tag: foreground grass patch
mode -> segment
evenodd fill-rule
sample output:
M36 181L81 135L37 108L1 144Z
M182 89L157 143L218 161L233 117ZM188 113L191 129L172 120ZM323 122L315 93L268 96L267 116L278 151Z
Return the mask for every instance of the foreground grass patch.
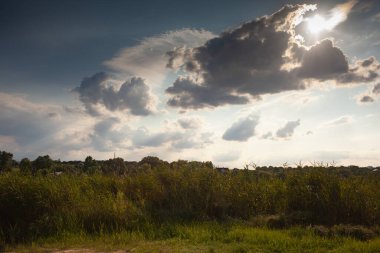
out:
M139 232L123 232L107 234L90 235L81 233L77 234L65 234L58 236L41 239L30 244L20 245L14 248L8 248L7 251L24 252L58 252L65 249L82 249L78 251L92 250L90 252L178 252L256 252L261 253L268 252L332 252L336 253L341 252L380 252L380 238L378 237L366 242L357 240L352 238L338 237L332 237L328 238L315 235L312 231L302 228L293 228L285 230L272 230L260 228L254 228L244 225L236 225L220 224L211 222L207 223L185 225L169 224L153 228L149 231Z

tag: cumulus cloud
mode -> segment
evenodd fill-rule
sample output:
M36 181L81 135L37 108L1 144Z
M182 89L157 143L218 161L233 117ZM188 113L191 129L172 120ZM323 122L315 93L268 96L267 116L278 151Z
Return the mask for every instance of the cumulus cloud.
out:
M358 83L369 83L378 80L379 76L378 71L379 73L380 67L380 62L378 61L373 57L369 57L369 58L363 60L359 60L357 61L349 67L349 70L345 73L343 73L337 77L337 81L342 84L349 83L353 84Z
M124 82L118 90L115 84L109 75L103 72L99 72L90 77L84 78L79 87L76 87L73 91L78 93L80 101L83 103L87 111L90 115L97 116L101 115L99 108L100 105L110 111L119 111L128 110L131 114L136 115L145 116L153 113L154 101L155 99L151 93L149 88L145 83L143 79L136 77L134 77Z
M259 122L259 117L255 115L249 115L248 117L239 119L238 121L234 123L227 129L223 135L222 139L229 141L238 141L242 142L246 141L251 137L255 135L255 129Z
M185 109L197 109L207 107L214 107L229 104L245 104L265 94L272 94L290 90L299 90L308 88L311 84L332 80L339 84L351 84L361 82L367 83L378 79L379 62L373 57L360 61L350 65L346 56L331 40L325 39L310 47L304 46L300 35L296 34L295 28L302 20L305 13L316 8L315 5L287 5L272 15L260 17L237 28L224 32L218 36L209 40L202 46L184 49L180 48L168 52L169 59L168 67L181 69L187 74L178 78L166 91L171 97L168 101L168 105ZM347 15L355 1L336 7ZM339 22L344 21L345 17Z
M375 102L375 101L380 95L380 83L379 83L375 85L374 86L371 91L368 92L368 94L360 95L358 98L358 103L370 103Z
M346 58L341 50L333 45L332 41L328 40L324 40L313 46L307 51L304 53L302 61L301 66L298 70L299 77L306 78L313 78L321 80L325 80L334 78L334 76L348 72L348 63Z
M370 103L374 102L374 100L371 96L367 95L365 95L361 97L360 100L361 103Z
M297 121L288 121L285 125L285 126L277 130L276 135L279 138L289 138L292 136L293 136L295 130L300 124L300 120L295 120Z
M194 47L199 46L211 38L215 36L215 35L208 31L203 30L185 29L180 30L171 31L161 35L146 38L139 42L137 45L123 49L114 57L104 63L108 67L124 76L130 77L133 76L139 76L144 78L150 85L159 84L164 80L168 70L166 67L167 63L167 58L166 53L174 48Z
M175 107L178 107L196 109L207 107L214 107L219 105L230 104L245 104L250 101L247 97L230 94L222 89L218 89L214 90L210 87L207 87L196 84L189 78L178 78L173 85L166 90L167 93L174 96L168 100L168 105Z

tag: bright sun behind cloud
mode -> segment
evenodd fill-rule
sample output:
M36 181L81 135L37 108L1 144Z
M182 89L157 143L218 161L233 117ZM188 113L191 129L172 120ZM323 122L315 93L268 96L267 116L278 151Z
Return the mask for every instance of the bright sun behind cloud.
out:
M350 1L346 3L345 4L339 5L330 11L329 18L316 14L316 15L310 18L306 19L308 26L309 31L312 33L317 34L324 31L330 31L335 28L338 24L346 20L347 18L348 13L356 2L357 1Z
M330 31L334 28L345 19L344 14L337 10L338 11L333 12L333 14L331 17L327 19L317 14L309 19L308 20L308 28L311 33L313 33L317 34L323 31Z
M315 15L315 16L309 19L308 22L308 28L311 33L313 33L317 34L324 30L326 30L327 26L328 26L327 23L326 19L322 17L319 15Z

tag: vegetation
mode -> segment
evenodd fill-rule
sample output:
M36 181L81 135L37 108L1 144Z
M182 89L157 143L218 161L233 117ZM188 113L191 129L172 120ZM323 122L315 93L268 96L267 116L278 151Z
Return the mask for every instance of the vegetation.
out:
M241 250L236 252L248 252L255 244L258 248L254 252L275 252L261 247L279 247L277 252L297 252L304 247L323 247L327 250L336 247L348 247L346 252L350 252L349 247L358 247L363 250L351 252L376 252L380 247L378 236L380 232L380 172L373 168L315 166L293 168L281 167L257 167L253 170L230 170L214 167L211 162L198 162L178 161L169 163L154 157L145 157L139 162L125 162L121 157L100 162L88 156L84 162L68 162L54 161L48 156L41 156L33 161L22 159L20 163L14 162L8 152L2 152L0 172L0 245L11 245L26 244L50 238L69 238L74 235L88 242L96 238L125 238L115 245L130 243L126 238L135 238L136 242L162 240L164 244L181 243L177 240L188 240L209 250L218 250L233 242L240 242ZM283 229L284 233L269 229ZM355 240L365 241L370 240L370 244ZM230 245L231 251L237 250Z

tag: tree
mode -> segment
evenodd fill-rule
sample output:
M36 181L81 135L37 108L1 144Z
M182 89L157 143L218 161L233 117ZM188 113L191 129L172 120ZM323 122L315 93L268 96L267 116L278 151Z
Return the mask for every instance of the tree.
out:
M26 173L31 173L32 171L32 162L27 158L23 158L20 162L19 167L21 171L21 172Z
M53 160L51 159L49 155L44 155L46 156L40 156L36 158L37 159L33 161L33 167L35 171L42 170L50 170L53 164Z
M95 172L98 167L96 160L94 160L91 156L87 156L85 160L83 169L85 170L83 171L91 174Z
M13 160L13 154L5 151L1 151L0 154L0 171L8 171L12 168Z
M103 173L108 174L118 174L120 175L125 174L126 170L126 167L123 159L121 158L113 158L115 159L110 159L104 163L102 167Z
M157 157L153 156L149 156L142 158L142 159L139 163L139 165L149 164L151 168L152 168L165 167L163 166L169 167L169 163L162 160Z

